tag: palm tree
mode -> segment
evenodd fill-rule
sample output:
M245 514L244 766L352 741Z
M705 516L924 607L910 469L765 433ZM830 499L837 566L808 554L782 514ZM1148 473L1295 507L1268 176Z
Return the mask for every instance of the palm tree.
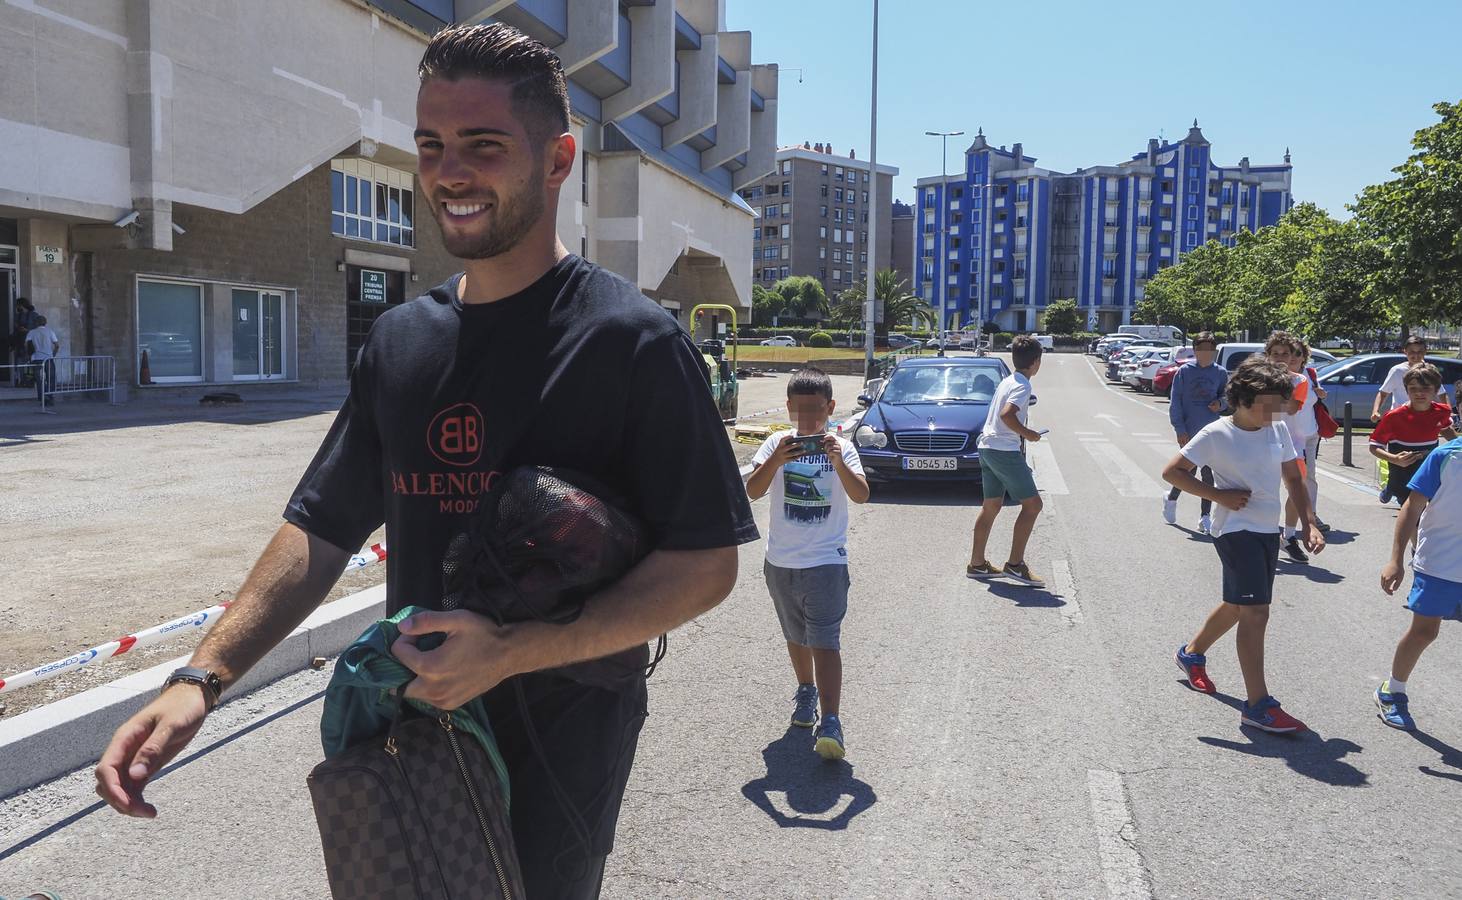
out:
M907 281L899 279L896 272L890 268L875 272L875 298L883 307L883 318L876 328L879 333L885 333L889 327L896 325L934 324L937 318L934 310L925 301L907 291ZM863 305L866 295L866 287L861 283L841 293L834 317L844 322L861 323L864 317Z

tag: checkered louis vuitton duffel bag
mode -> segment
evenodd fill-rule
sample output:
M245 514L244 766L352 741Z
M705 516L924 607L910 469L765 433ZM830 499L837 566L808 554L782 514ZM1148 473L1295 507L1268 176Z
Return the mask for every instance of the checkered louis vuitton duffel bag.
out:
M505 785L480 744L455 730L449 716L436 719L415 713L404 704L386 737L365 741L317 765L308 778L332 894L336 899L413 900L420 898L474 898L518 900L524 896L508 815Z

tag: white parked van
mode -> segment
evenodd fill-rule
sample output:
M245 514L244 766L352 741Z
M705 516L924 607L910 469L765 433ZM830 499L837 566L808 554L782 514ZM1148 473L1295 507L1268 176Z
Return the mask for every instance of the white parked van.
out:
M1142 338L1172 340L1183 342L1185 338L1183 330L1175 326L1163 325L1126 325L1121 328L1122 333L1133 334Z

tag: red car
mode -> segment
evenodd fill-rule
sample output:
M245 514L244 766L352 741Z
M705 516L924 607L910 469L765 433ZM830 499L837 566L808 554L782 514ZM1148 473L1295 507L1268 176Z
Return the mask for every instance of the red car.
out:
M1151 391L1159 396L1168 397L1171 392L1171 388L1174 376L1181 364L1173 363L1158 369L1155 373Z

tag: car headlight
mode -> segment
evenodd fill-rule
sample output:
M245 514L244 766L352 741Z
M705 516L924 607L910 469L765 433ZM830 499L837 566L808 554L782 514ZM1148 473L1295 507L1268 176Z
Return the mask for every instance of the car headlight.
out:
M859 447L883 449L888 445L887 435L880 431L868 425L861 425L855 433L855 442Z

